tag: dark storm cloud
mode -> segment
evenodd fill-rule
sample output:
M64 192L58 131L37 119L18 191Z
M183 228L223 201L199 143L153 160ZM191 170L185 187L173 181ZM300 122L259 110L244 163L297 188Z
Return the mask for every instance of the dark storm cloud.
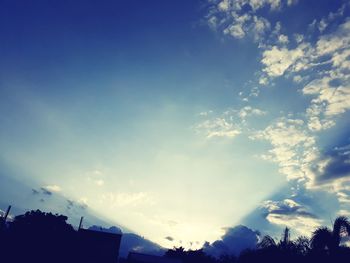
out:
M350 177L350 145L344 145L346 146L336 147L323 155L320 159L318 163L313 169L313 171L316 175L316 183L320 184L325 183L329 181L336 180L342 178Z
M312 218L317 218L315 215L307 211L305 207L301 205L290 199L286 199L282 201L265 201L263 208L265 211L263 212L264 216L267 216L271 214L279 215L307 217Z
M226 228L226 232L221 238L220 240L217 240L210 244L207 241L204 245L203 248L205 252L213 256L218 257L222 255L237 255L245 249L251 248L255 248L259 240L260 233L242 225L230 228Z

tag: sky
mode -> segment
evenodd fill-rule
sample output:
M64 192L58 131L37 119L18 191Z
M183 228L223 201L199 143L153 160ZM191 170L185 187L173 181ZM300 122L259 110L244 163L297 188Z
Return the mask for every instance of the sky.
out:
M289 226L295 235L309 235L318 226L331 224L337 215L350 215L350 2L340 0L159 0L102 0L49 0L0 0L0 209L4 211L10 203L14 208L13 212L36 208L67 214L76 225L81 214L135 232L165 247L182 246L196 248L219 239L232 227L241 224L264 233L278 236L282 227Z

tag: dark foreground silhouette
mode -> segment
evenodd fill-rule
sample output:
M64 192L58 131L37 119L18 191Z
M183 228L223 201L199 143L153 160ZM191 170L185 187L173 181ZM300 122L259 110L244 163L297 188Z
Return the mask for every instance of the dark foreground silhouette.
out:
M202 250L190 251L186 251L181 247L168 250L165 256L180 259L185 263L197 262L208 263L240 263L271 262L288 263L324 262L335 263L350 262L350 248L345 246L341 245L341 240L349 237L350 233L350 223L346 217L338 217L334 223L332 231L326 227L320 227L313 232L311 239L303 236L299 237L295 240L290 240L290 231L287 227L283 232L281 240L277 242L270 236L264 236L255 249L244 250L238 257L230 255L223 255L218 259L213 258L205 254Z
M16 216L12 222L6 222L0 217L0 262L55 262L91 262L102 263L117 262L121 235L96 232L82 229L77 231L67 222L66 216L42 212L38 210L28 212L23 215ZM137 262L136 258L146 258L148 263L157 262L169 262L170 258L173 262L192 263L227 263L274 262L350 262L350 248L343 246L341 241L350 235L350 223L346 217L338 217L334 223L333 229L322 227L315 230L311 238L300 237L295 240L290 240L290 232L287 227L278 242L269 236L263 237L255 249L245 250L238 257L230 255L223 255L218 259L208 255L202 250L186 250L181 247L168 250L163 257L148 257L144 256L132 257L119 261Z
M71 225L66 222L68 218L62 215L41 212L41 210L27 212L23 215L16 216L12 222L5 222L1 219L0 236L0 262L22 262L37 263L48 262L59 263L68 262L84 262L88 263L97 262L112 262L117 263L121 235L80 229L77 232Z

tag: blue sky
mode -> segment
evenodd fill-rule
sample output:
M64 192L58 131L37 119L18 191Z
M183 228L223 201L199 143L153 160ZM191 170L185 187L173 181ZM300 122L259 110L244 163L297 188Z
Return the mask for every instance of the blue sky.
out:
M182 245L193 248L220 238L227 227L243 224L266 233L277 235L283 226L290 226L296 235L307 234L319 225L327 225L339 214L350 215L350 158L349 124L350 94L350 34L349 5L347 1L263 0L125 1L4 1L0 2L0 181L0 204L3 211L9 203L20 209L38 208L57 211L76 218L85 213L97 216L112 224L122 225L164 246Z

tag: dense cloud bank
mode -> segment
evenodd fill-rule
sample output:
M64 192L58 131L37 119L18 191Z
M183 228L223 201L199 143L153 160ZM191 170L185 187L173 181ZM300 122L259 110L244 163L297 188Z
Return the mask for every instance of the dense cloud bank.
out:
M255 248L259 240L259 232L253 230L243 225L240 225L232 228L227 228L225 234L221 238L221 239L214 242L210 244L208 242L204 244L203 248L206 253L215 257L218 257L222 255L238 255L242 251L249 248L250 249Z

